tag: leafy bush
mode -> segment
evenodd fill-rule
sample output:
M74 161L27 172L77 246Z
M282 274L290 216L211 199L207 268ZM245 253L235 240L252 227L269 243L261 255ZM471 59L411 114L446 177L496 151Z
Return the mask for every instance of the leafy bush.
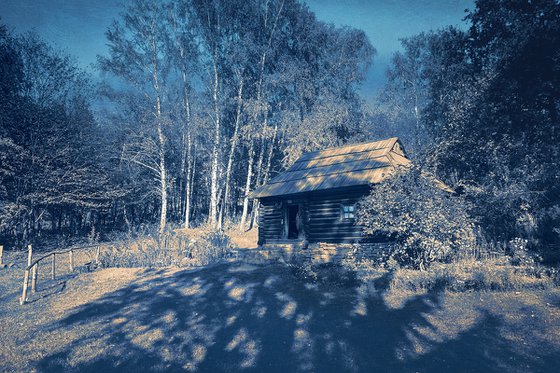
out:
M425 269L428 264L438 259L443 258L464 248L469 248L475 245L474 223L467 213L466 203L462 197L444 190L442 184L422 173L419 169L413 167L397 170L395 174L373 188L372 193L360 203L358 210L358 223L364 228L364 233L372 235L382 232L395 238L395 243L392 255L401 265L410 266L414 268Z

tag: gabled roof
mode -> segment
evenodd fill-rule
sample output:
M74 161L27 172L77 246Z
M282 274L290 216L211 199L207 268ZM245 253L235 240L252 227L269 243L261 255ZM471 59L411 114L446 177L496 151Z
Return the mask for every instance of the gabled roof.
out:
M411 163L406 157L398 138L394 137L386 140L350 145L318 151L303 154L292 166L272 179L266 184L252 191L251 198L261 198L287 195L352 186L360 186L378 183L384 179L398 166L406 166Z

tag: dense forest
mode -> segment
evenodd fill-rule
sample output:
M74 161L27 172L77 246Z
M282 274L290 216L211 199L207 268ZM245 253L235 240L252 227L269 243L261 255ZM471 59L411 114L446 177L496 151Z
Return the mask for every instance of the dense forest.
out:
M305 151L398 135L411 158L420 168L436 175L469 201L469 214L476 223L479 239L488 242L520 242L547 255L559 251L560 229L559 115L560 105L560 5L554 0L478 0L466 16L467 27L433 30L402 40L402 50L393 56L382 92L370 104L358 92L375 57L375 49L362 31L320 22L306 5L297 0L244 1L172 0L157 2L138 0L129 4L106 32L109 54L97 57L101 83L78 67L76 60L32 34L18 35L4 27L0 28L0 232L3 242L19 245L53 235L94 236L116 230L133 231L147 226L160 230L209 224L218 229L234 222L242 231L255 225L256 205L248 193L291 164Z

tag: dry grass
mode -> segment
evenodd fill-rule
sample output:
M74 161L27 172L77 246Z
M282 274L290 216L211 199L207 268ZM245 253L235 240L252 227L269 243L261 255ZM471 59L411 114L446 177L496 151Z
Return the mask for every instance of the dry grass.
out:
M225 234L229 237L232 243L236 246L240 248L256 248L258 239L258 229L254 228L248 231L240 232L237 226L233 226L230 228L225 230Z
M356 272L359 278L366 284L374 281L381 276L388 275L389 279L388 289L392 292L407 292L420 294L434 289L438 289L456 292L481 291L498 291L543 290L555 288L558 284L559 279L557 270L553 268L542 267L537 265L523 265L515 266L508 263L507 258L479 260L468 259L458 260L451 263L434 263L425 271L398 267L387 269L376 263L365 261L358 263L345 264L352 270Z
M545 272L546 270L531 266L515 266L508 264L502 259L488 260L483 261L467 260L458 261L451 263L435 263L425 271L398 268L393 271L390 287L394 289L415 291L440 287L451 291L488 290L502 291L517 290L530 290L547 289L555 286L554 278Z
M204 226L194 229L178 229L161 235L157 234L147 234L123 240L120 244L106 245L101 252L100 263L101 267L154 267L159 268L172 266L177 267L190 267L207 265L218 261L226 257L233 246L228 236L208 227Z
M434 289L441 289L456 292L475 291L505 291L528 290L541 290L553 288L560 284L560 272L558 268L544 266L539 264L527 253L521 257L518 253L512 256L506 255L504 251L495 250L491 252L485 249L477 248L476 250L464 251L457 255L447 258L448 262L438 261L433 263L425 270L418 270L401 266L389 255L376 261L364 259L358 260L351 255L342 262L347 269L357 272L361 280L366 282L374 280L381 275L388 273L390 279L389 288L393 291L425 292Z

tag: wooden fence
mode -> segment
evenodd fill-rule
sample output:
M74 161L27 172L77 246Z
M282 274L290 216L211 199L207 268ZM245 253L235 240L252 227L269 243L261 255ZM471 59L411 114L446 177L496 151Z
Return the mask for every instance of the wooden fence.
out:
M74 252L83 250L95 248L95 262L99 264L100 245L92 245L79 247L75 247L60 251L53 251L46 254L37 259L33 260L32 261L33 249L32 245L28 245L28 252L27 265L25 269L23 284L22 295L20 299L20 304L23 305L28 299L29 282L31 279L31 291L36 292L37 288L38 272L40 263L49 259L51 259L50 272L50 276L52 280L56 280L57 270L56 260L58 255L59 259L62 255L68 255L70 272L74 272L75 268L74 263Z

